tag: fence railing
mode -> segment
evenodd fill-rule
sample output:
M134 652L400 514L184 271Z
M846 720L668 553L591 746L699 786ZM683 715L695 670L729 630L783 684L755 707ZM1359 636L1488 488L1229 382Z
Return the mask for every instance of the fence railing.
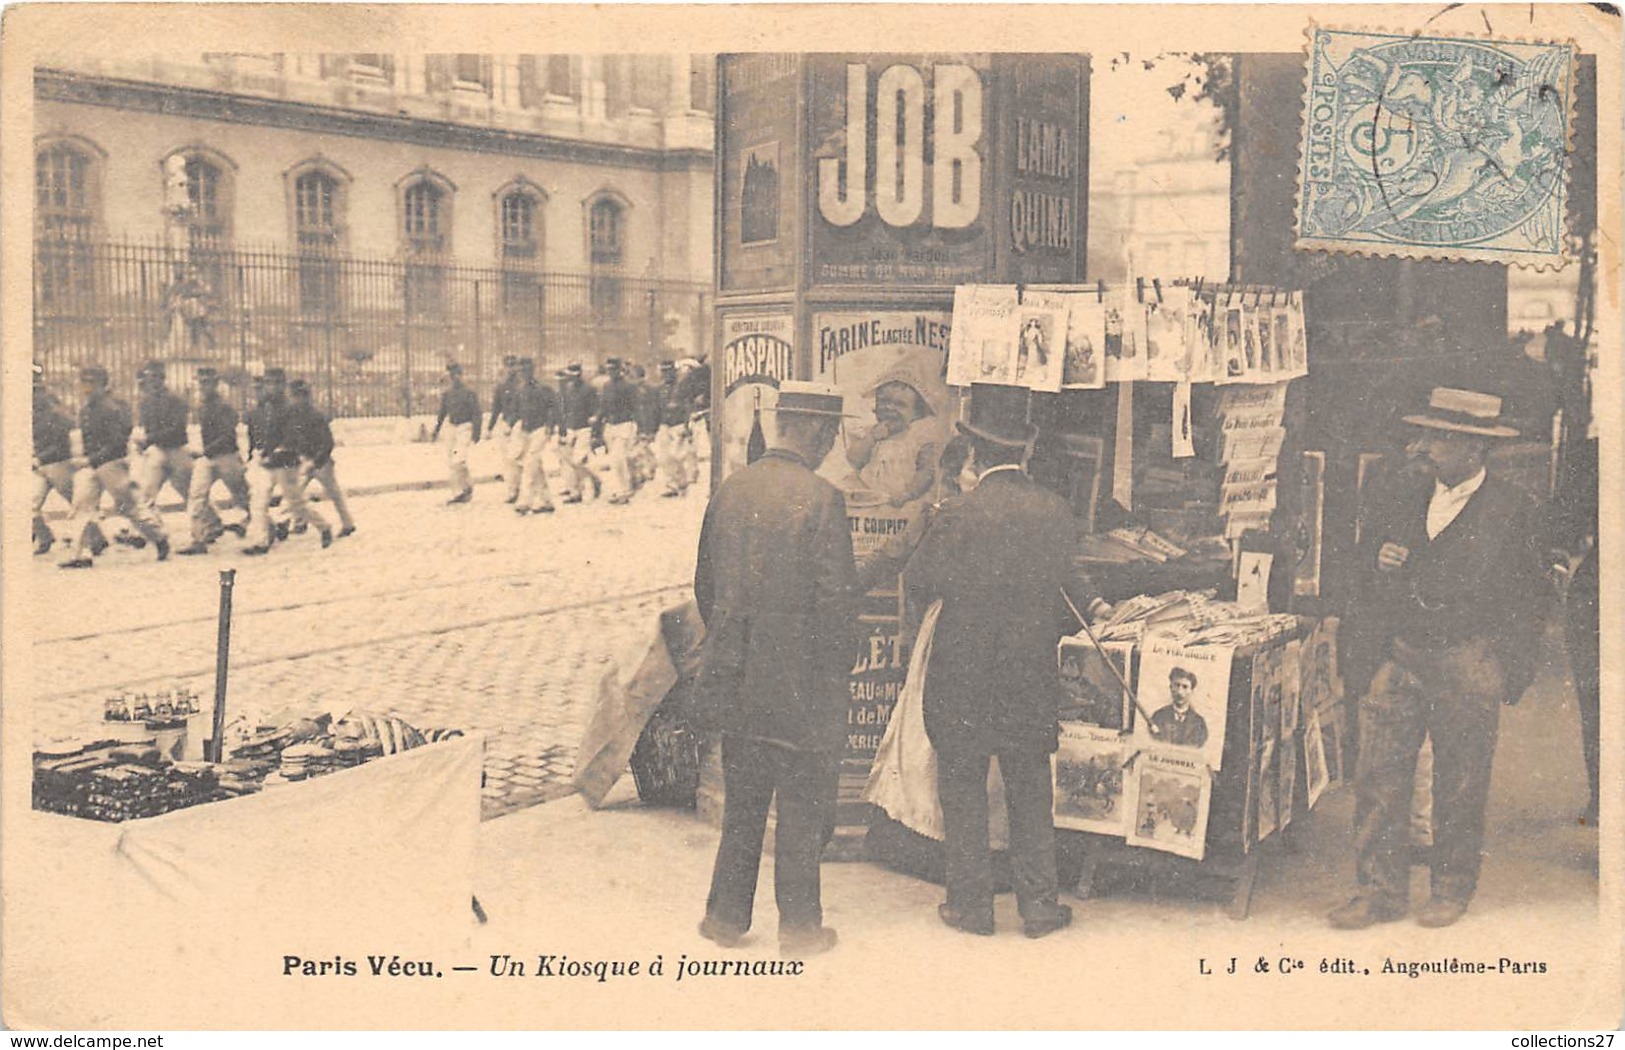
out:
M710 288L704 284L634 277L607 268L588 273L543 272L518 259L509 267L476 268L429 256L407 260L363 257L316 250L262 250L44 238L35 241L34 352L55 391L72 399L78 366L93 361L107 366L117 392L132 395L135 371L150 358L168 363L171 388L186 389L197 366L214 366L242 398L248 376L273 366L309 380L317 403L337 417L433 412L447 361L458 360L477 387L497 379L505 355L532 357L542 378L576 360L589 371L609 355L652 366L660 359L694 353L709 345Z

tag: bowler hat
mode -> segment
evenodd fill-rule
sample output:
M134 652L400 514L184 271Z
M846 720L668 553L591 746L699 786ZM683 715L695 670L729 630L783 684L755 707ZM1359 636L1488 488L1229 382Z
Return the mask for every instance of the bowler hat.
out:
M839 388L824 384L788 380L780 383L777 402L773 409L780 414L795 414L839 419L847 415L843 412L844 398Z
M1519 432L1501 420L1502 401L1500 397L1480 392L1441 387L1432 389L1426 406L1421 412L1402 417L1405 423L1425 428L1490 437L1510 438L1519 436Z
M977 383L971 385L969 406L965 413L966 418L956 424L959 430L968 435L997 444L1014 447L1026 445L1036 435L1036 429L1028 420L1030 392L1024 387Z

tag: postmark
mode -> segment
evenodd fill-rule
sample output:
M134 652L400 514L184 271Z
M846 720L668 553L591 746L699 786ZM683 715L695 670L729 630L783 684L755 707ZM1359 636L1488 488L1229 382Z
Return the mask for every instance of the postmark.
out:
M1297 248L1427 259L1500 262L1536 267L1561 266L1565 257L1568 160L1575 62L1575 45L1315 28L1310 29L1308 75L1299 165Z

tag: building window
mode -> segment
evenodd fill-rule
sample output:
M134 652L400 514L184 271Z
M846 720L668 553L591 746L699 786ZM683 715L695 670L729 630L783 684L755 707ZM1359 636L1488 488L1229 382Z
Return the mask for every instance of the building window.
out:
M595 266L620 264L622 258L624 230L623 207L615 200L601 199L593 203L589 211L589 242L591 263Z
M631 103L633 107L653 111L660 110L666 93L663 84L666 74L665 60L663 56L640 55L631 57Z
M476 54L455 54L453 58L453 74L455 86L464 89L489 92L492 81L492 64L487 56Z
M577 97L577 80L574 70L574 61L570 55L548 55L546 59L546 92L551 95L569 98Z
M55 143L39 150L36 155L36 239L37 243L36 286L41 308L58 311L89 297L94 290L94 271L90 242L99 220L99 198L96 159L91 152L66 143Z
M302 251L333 251L341 246L340 196L341 187L337 179L322 170L303 173L295 180L295 219L297 244Z
M714 85L714 75L715 59L712 55L690 56L689 82L690 108L705 112L713 112L715 108Z
M500 200L499 215L501 242L501 254L505 260L536 260L539 256L540 243L537 230L537 198L531 194L521 190L516 190L503 195Z
M184 167L185 187L189 210L179 218L187 231L188 243L192 249L206 251L225 247L231 239L231 215L230 180L225 167L195 153L186 157Z
M409 256L442 255L446 242L446 192L432 181L421 179L407 187L402 197L404 246Z

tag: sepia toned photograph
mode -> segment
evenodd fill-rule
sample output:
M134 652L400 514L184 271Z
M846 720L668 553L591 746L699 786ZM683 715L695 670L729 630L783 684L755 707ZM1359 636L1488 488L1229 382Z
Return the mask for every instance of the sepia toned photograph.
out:
M1621 20L1613 7L1561 4L1240 7L13 5L3 20L3 566L0 1019L13 1030L903 1030L1614 1029L1622 1011L1621 683L1618 609L1621 424Z

